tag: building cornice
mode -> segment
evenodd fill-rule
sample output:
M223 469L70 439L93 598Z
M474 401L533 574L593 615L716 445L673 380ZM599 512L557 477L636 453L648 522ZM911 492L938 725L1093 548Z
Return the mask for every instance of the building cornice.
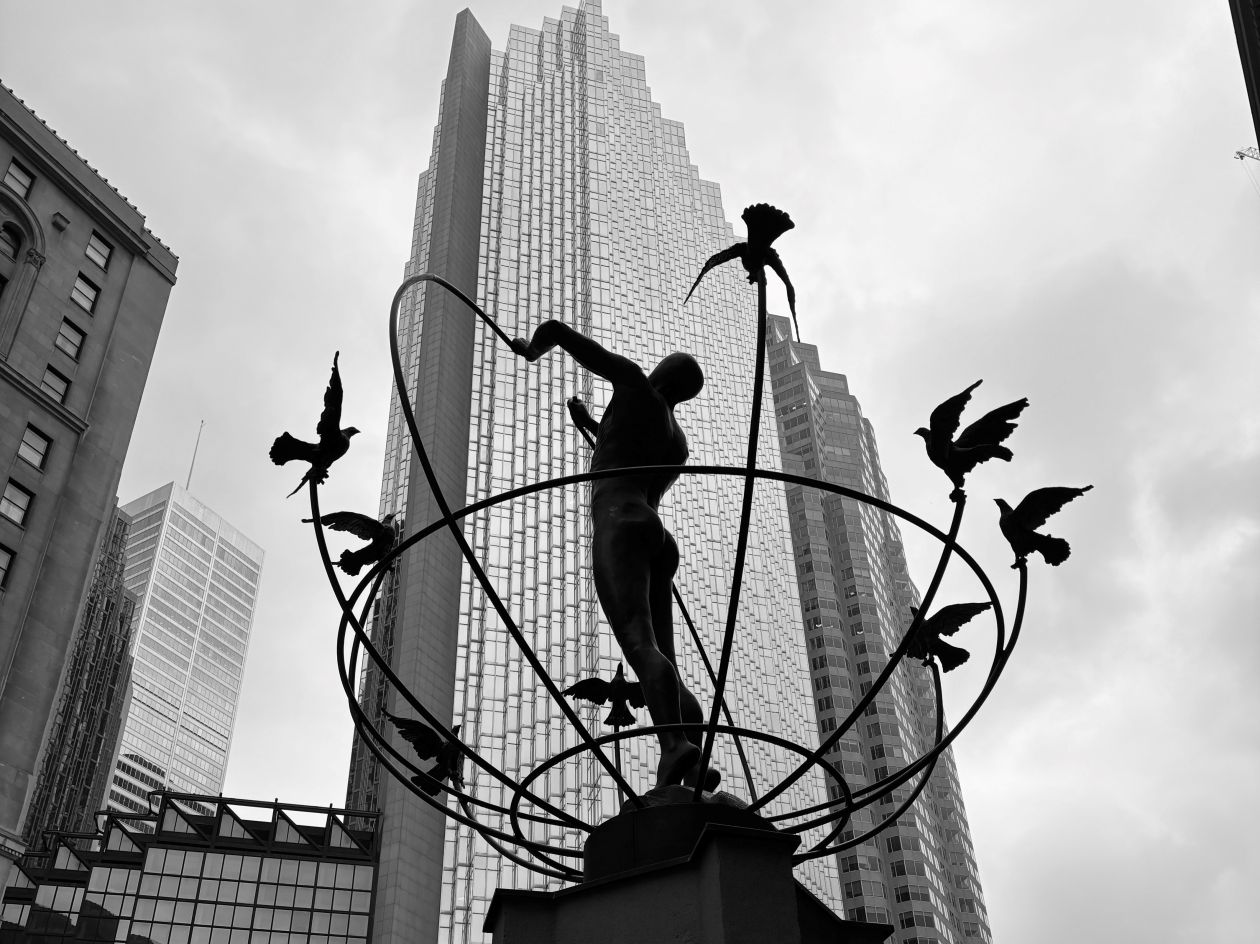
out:
M173 285L179 258L146 227L144 215L73 148L6 86L0 83L0 129L20 152L23 160L31 163L40 175L46 177L109 225L132 253L144 257Z

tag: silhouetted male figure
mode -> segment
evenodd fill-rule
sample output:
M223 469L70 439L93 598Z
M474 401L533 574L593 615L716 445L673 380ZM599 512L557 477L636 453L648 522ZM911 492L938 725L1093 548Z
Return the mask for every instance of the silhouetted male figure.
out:
M592 483L593 569L598 598L625 657L639 679L654 724L703 723L704 717L698 701L683 685L676 667L672 621L672 579L679 562L677 545L657 514L660 498L678 476L667 474L613 476ZM688 455L687 441L672 412L676 405L697 396L703 385L703 373L693 357L679 352L668 355L647 375L638 364L606 348L557 320L542 323L528 343L518 337L511 346L516 353L533 362L556 346L562 348L587 369L613 384L613 395L598 425L583 408L581 423L596 434L592 470L655 465L683 465ZM660 733L661 754L656 786L695 781L700 752L698 731L687 735L673 731ZM715 771L705 777L707 789L716 786Z

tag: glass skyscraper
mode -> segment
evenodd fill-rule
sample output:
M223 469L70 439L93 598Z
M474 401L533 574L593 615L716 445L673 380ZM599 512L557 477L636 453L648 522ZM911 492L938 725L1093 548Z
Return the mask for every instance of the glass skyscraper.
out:
M673 350L693 352L707 375L702 395L677 409L696 464L743 465L749 426L756 340L756 295L735 266L715 271L685 309L681 301L706 258L736 240L715 184L701 179L687 152L681 123L664 118L647 89L643 58L621 50L597 2L586 2L535 29L514 26L503 49L494 49L470 13L459 14L430 165L420 178L408 276L431 270L480 301L509 335L526 335L546 318L559 318L648 368ZM581 395L598 418L610 389L560 352L526 365L438 288L407 294L400 314L400 348L421 430L445 494L455 507L523 484L587 469L590 452L564 410L567 397ZM372 631L396 671L432 712L462 724L461 735L515 779L576 741L470 574L450 537L441 533L404 556ZM620 655L603 621L591 580L586 488L576 487L536 494L467 519L464 532L513 616L558 684L614 673ZM548 882L500 857L468 829L447 822L377 770L361 745L355 745L347 806L381 810L381 860L374 936L380 941L479 941L489 899L497 887L544 887ZM736 721L810 746L817 744L784 491L765 482L756 490L728 700ZM665 498L661 518L678 539L682 562L675 581L715 662L730 594L743 482L683 476ZM404 514L410 532L438 516L394 399L389 426L380 509ZM590 757L554 771L536 785L554 802L596 823L618 810L614 785ZM758 792L777 782L794 767L795 758L753 742L748 748ZM804 886L838 910L840 885L835 862L822 858L797 869ZM681 672L704 704L714 690L680 619L675 618ZM653 785L656 747L643 738L621 754L626 777L641 791ZM826 796L822 777L811 773L786 796L780 809L815 804ZM767 395L759 465L775 468L780 459ZM717 757L729 791L749 793L728 741ZM401 699L383 696L367 672L363 703L408 714ZM479 796L502 803L509 797L468 765L469 788ZM581 716L597 734L604 711L584 706ZM577 846L580 835L547 836Z
M115 507L98 554L95 571L71 651L53 723L40 763L39 773L25 821L23 838L29 850L42 851L45 832L85 830L93 824L93 816L104 804L125 706L131 668L130 643L136 599L124 589L123 577L130 520Z
M113 810L148 813L147 793L158 788L214 795L222 789L264 556L264 550L174 482L122 507L132 520L124 574L125 588L139 600L133 635L132 688L106 803Z
M856 500L791 484L786 491L819 734L833 732L887 664L911 620L909 608L920 601L909 576L899 528L890 514ZM955 764L949 749L939 759L926 790L894 825L839 857L847 916L896 926L896 944L991 940ZM849 390L846 376L821 369L817 347L794 341L787 318L771 317L768 353L777 423L786 471L821 479L890 501L872 427ZM832 759L853 790L880 780L929 750L935 739L935 704L930 674L916 660L904 660L855 726L838 742ZM889 815L901 801L891 798L855 814L846 838L862 834ZM910 788L901 786L894 795L903 799Z

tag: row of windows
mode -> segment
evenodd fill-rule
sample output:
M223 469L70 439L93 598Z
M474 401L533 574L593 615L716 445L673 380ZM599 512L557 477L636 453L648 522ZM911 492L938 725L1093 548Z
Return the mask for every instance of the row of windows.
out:
M71 381L67 376L48 364L40 383L40 388L59 404L64 404L66 400Z
M15 159L10 163L3 180L4 185L24 199L28 197L34 181L34 175Z
M4 185L24 199L28 198L35 179L33 173L15 159L10 163L3 180ZM85 256L103 270L107 269L114 247L94 230L85 250Z
M23 526L27 518L34 494L10 478L0 498L0 514L18 526Z
M52 440L38 429L28 424L18 449L18 456L38 470L43 470Z
M15 261L22 241L19 231L9 223L0 228L0 253Z
M70 319L64 318L54 342L55 347L74 361L78 361L87 334ZM80 271L71 290L69 298L89 315L93 314L100 295L100 286ZM72 380L66 374L49 363L40 381L40 388L58 403L65 403ZM34 175L18 161L12 160L6 172L3 183L26 200L34 183ZM114 247L96 231L92 231L84 253L87 259L103 271L107 269ZM9 228L5 228L0 243L0 251L15 259L19 246L19 234Z

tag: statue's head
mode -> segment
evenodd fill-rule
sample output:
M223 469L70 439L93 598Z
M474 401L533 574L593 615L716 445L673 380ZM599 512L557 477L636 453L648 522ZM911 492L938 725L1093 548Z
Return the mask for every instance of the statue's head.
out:
M672 406L693 398L700 392L704 383L703 373L696 359L687 353L674 352L662 359L649 375L650 382Z

